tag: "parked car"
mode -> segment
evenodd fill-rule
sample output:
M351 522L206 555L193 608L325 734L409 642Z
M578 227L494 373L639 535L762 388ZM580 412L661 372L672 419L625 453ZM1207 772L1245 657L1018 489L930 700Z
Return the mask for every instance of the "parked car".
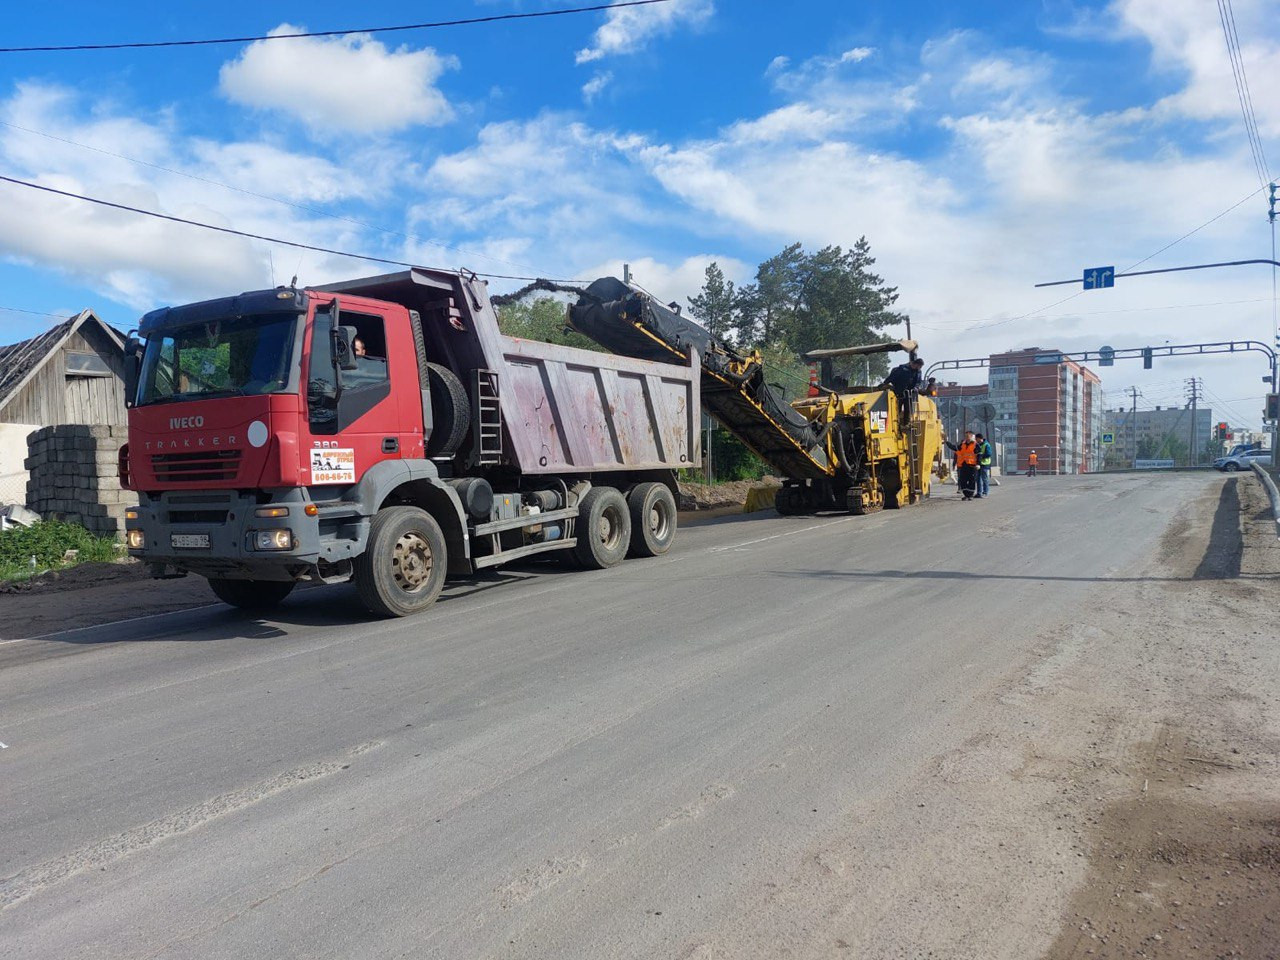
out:
M1215 459L1212 465L1223 472L1233 472L1249 469L1254 462L1267 466L1271 460L1271 450L1247 450L1227 457Z

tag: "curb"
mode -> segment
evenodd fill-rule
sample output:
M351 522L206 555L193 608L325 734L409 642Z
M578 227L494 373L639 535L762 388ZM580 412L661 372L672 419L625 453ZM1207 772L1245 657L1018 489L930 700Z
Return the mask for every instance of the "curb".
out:
M1277 538L1280 539L1280 493L1273 478L1259 464L1255 463L1250 467L1263 484L1268 496L1277 530Z

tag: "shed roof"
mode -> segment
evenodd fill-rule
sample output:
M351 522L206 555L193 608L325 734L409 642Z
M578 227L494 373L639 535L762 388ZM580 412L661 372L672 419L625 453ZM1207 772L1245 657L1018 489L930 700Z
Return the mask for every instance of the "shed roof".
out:
M0 410L4 407L39 371L48 360L55 355L63 344L86 323L96 324L123 350L124 338L120 333L100 319L90 308L85 310L33 338L6 346L0 346Z

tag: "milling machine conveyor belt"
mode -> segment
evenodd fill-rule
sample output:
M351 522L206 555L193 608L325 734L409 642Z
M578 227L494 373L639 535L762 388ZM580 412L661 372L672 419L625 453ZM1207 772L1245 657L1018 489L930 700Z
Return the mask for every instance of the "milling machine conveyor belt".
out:
M615 278L596 279L569 311L570 326L618 355L660 362L687 362L689 349L697 350L701 366L702 408L783 476L800 479L815 479L833 475L824 447L822 428L796 412L776 387L765 382L765 369L757 356L745 356L712 337L705 329Z

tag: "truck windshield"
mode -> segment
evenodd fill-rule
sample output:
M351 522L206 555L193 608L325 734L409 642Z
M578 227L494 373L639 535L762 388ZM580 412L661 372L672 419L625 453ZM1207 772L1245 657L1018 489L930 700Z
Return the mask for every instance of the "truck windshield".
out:
M148 338L142 362L138 403L143 404L210 398L216 396L259 395L284 390L289 383L297 317L289 313L245 316L207 321L155 332Z

